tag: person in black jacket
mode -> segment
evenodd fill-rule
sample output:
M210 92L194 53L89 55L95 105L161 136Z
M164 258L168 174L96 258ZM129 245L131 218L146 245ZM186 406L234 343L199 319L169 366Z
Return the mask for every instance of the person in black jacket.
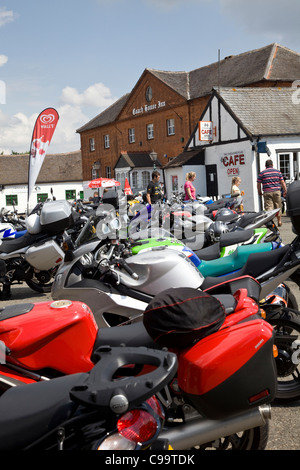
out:
M162 192L160 182L160 173L156 170L152 172L152 179L149 183L147 187L146 198L148 204L154 204L158 201L162 199Z

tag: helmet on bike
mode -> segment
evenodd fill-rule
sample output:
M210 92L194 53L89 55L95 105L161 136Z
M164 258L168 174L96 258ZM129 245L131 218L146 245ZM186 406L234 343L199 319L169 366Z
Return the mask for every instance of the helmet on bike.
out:
M28 216L26 220L26 225L27 231L31 234L36 234L40 232L41 232L40 217L38 214L32 214Z
M211 242L215 243L215 242L219 241L222 233L225 233L229 231L227 225L224 223L220 221L216 221L211 224L207 230L207 234Z
M222 208L218 210L215 215L215 220L219 220L221 219L223 220L229 217L231 217L235 214L228 208Z

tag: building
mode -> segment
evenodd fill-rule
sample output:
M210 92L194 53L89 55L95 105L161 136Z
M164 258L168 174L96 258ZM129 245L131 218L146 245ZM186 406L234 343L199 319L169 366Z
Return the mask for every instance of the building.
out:
M56 199L60 199L73 200L79 197L83 197L82 168L81 151L59 154L50 154L46 156L37 179L36 184L30 198L29 205L31 209L40 201L44 201L48 198L52 198L52 192ZM18 213L25 213L27 208L29 155L23 154L21 155L0 155L0 206L12 210L14 204Z
M275 43L262 48L229 57L206 66L187 72L176 72L145 69L132 90L96 117L76 131L80 134L83 169L83 180L87 181L100 176L116 177L120 173L118 165L123 165L122 179L127 176L133 189L138 189L151 178L152 163L148 157L149 167L144 167L135 173L134 168L138 167L138 154L145 162L145 154L157 154L157 163L163 167L180 154L182 159L187 143L195 127L211 96L212 90L219 87L290 87L300 76L300 54ZM129 162L126 168L122 155L136 155L133 167ZM175 190L179 183L174 174L170 190Z
M258 210L262 208L261 201L258 196L256 183L258 173L265 168L265 161L270 157L273 161L274 167L280 169L288 183L299 178L300 160L300 104L299 89L292 87L261 88L257 87L233 88L220 88L214 90L205 109L199 117L199 122L195 127L183 152L164 167L167 186L170 189L173 179L177 178L180 190L185 182L185 174L189 171L196 171L197 178L194 184L198 193L202 195L217 196L230 193L231 181L232 177L238 175L242 178L241 189L245 191L244 200L244 210ZM210 135L201 135L201 123L209 124Z

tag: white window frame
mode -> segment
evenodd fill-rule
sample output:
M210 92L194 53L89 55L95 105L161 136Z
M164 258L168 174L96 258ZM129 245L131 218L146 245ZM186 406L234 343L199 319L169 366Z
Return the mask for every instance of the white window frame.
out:
M134 128L129 128L128 133L128 135L129 143L135 143L135 130Z
M111 168L110 166L106 166L105 169L106 174L106 178L111 178Z
M91 152L94 151L95 151L95 138L90 138L89 141L89 147Z
M109 134L105 134L107 135L104 135L104 148L110 148L110 139Z
M132 171L131 176L131 182L132 188L138 188L138 171Z
M147 124L147 139L149 140L154 139L154 126L152 122L151 124Z
M173 135L175 135L175 119L173 118L167 120L167 134L168 136Z
M148 185L151 179L150 171L146 170L145 170L143 171L142 172L142 186L143 188L147 188Z

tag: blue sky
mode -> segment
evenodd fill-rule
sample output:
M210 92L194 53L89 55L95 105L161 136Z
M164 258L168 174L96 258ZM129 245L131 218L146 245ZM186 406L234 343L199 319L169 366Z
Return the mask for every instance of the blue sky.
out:
M34 123L39 112L51 105L59 111L60 119L48 152L65 152L80 149L80 140L76 130L124 94L131 91L145 68L178 71L188 71L217 61L219 48L221 58L261 47L276 42L300 53L300 4L298 0L221 0L27 0L4 0L0 7L0 83L5 84L5 97L0 95L0 152L27 151L29 147Z

